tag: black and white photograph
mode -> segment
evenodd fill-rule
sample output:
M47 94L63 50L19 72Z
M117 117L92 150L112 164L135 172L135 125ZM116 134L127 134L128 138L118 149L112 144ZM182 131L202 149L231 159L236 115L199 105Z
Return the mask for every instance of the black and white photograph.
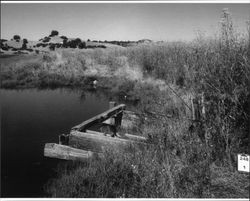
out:
M250 1L165 1L1 1L0 70L0 131L1 153L1 198L24 199L84 198L149 199L226 199L249 200L250 180L249 169L250 151L249 147L250 123Z

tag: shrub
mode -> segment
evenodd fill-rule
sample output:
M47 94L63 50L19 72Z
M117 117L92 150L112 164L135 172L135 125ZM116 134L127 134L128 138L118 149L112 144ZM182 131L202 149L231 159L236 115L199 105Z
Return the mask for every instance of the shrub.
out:
M50 44L49 47L50 50L53 51L55 50L56 45L54 44Z
M85 42L81 42L81 44L80 42L78 46L79 48L80 49L86 48L86 43Z
M77 48L81 43L81 39L80 38L76 38L76 39L68 41L64 41L64 47Z
M99 45L96 47L101 48L106 48L106 46L104 45Z
M22 49L27 49L27 43L28 43L27 39L23 39L23 42L21 50Z
M52 30L50 35L48 36L51 37L59 35L59 32L55 30Z
M65 36L60 36L60 38L62 38L63 40L67 40L69 39Z
M22 38L18 35L14 35L13 38L14 40L18 41Z
M50 37L45 37L42 41L45 43L49 42L51 39Z
M27 39L23 39L23 44L27 44L28 42L28 40Z
M3 46L1 46L1 49L7 51L9 50L9 47Z

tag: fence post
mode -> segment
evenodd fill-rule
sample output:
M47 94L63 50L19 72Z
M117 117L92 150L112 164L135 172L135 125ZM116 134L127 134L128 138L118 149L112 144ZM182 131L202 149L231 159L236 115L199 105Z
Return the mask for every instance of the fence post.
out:
M110 118L105 122L107 122L111 125L115 125L115 119L116 118L112 117ZM110 102L109 103L109 109L111 109L117 105L116 102L112 101Z
M205 112L206 114L205 107L205 103L204 92L202 92L201 99L201 112L203 120L205 119L205 114L206 116Z

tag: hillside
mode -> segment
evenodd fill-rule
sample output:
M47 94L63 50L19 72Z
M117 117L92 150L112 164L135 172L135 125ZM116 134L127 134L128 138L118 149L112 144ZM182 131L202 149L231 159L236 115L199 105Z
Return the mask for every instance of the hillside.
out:
M13 36L13 38L9 40L1 39L0 44L1 48L0 53L9 55L16 54L32 54L46 53L60 49L85 49L106 48L121 48L126 47L135 46L139 44L148 44L152 42L152 41L148 39L144 39L137 41L99 41L95 40L91 41L90 39L86 40L83 40L79 38L69 38L63 35L59 35L58 31L53 30L50 35L46 36L42 38L37 41L32 41L22 38L18 35Z

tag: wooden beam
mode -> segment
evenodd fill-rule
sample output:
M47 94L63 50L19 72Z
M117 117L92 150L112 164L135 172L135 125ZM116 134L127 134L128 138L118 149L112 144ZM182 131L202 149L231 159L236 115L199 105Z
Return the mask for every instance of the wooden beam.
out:
M124 137L122 138L131 140L135 141L147 143L147 138L146 138L142 136L135 135L129 134L125 133L127 134L124 134Z
M68 160L79 160L83 161L89 158L93 157L94 154L98 154L90 151L89 151L78 149L63 145L52 143L46 143L44 149L44 156L48 157L61 159Z
M125 139L117 137L112 137L101 135L90 133L75 131L71 131L70 135L69 136L69 146L70 146L81 149L88 150L95 152L103 152L103 148L114 148L118 149L121 148L125 148L131 145L145 146L149 145L147 144L142 142L134 141L136 140Z
M122 135L118 135L118 138L125 139L127 139L131 141L135 141L147 143L147 138L146 138L142 136L134 135L126 133L125 134L121 136ZM93 134L100 135L104 136L104 133L99 132L91 130L86 130L86 134L87 133ZM110 137L113 135L109 134L106 134L106 136Z
M112 134L110 133L108 134L96 131L90 130L87 129L86 132L87 133L99 135L105 136L105 135L109 137L111 137Z
M94 118L89 119L78 125L72 128L72 130L83 131L84 131L88 128L96 124L99 124L113 116L123 112L123 109L124 111L126 107L125 104L121 104L108 110L100 114L93 117Z

